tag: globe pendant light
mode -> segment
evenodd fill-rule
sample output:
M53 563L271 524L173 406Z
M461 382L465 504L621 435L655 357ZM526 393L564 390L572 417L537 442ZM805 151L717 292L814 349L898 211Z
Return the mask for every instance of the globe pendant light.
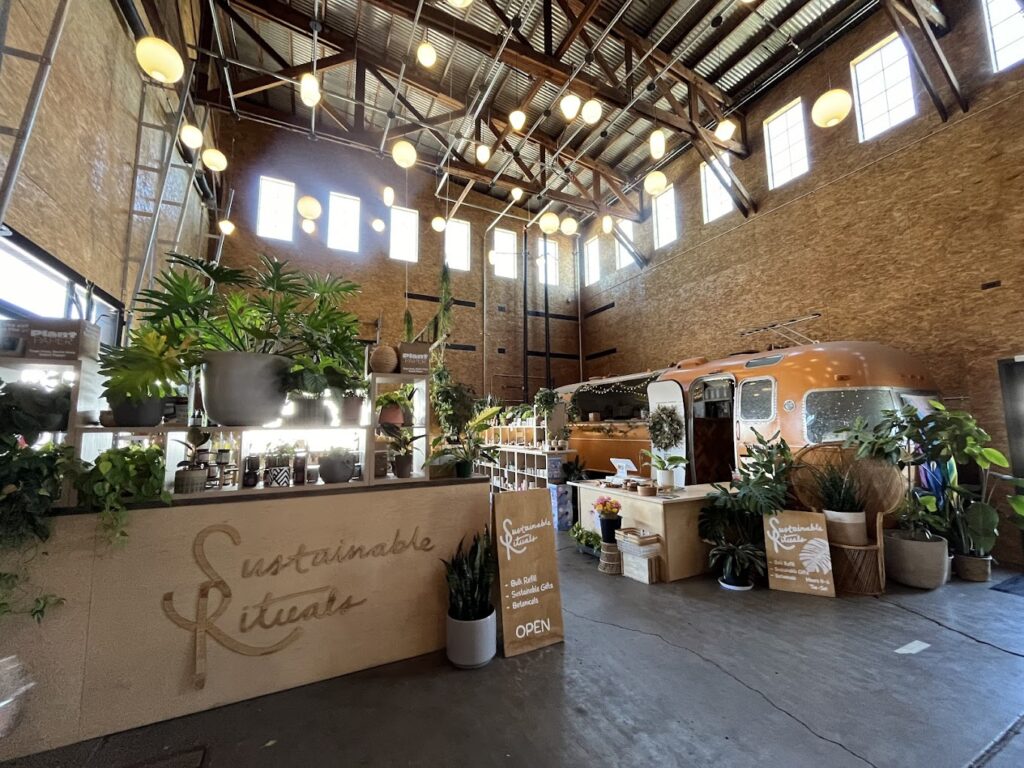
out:
M732 139L738 127L737 123L731 119L725 119L717 124L714 133L715 137L722 141L728 141Z
M298 212L303 219L312 220L318 219L322 213L322 207L320 202L316 198L306 195L298 199L296 207Z
M523 195L523 190L519 187L513 187L511 190L511 195L514 201L516 202L520 201Z
M180 55L175 48L166 41L158 37L148 36L140 39L136 44L135 53L138 64L153 80L162 83L172 84L178 82L184 74L184 65Z
M560 109L567 121L571 121L575 119L580 109L581 103L580 97L573 93L568 93L560 100Z
M300 99L307 107L314 107L320 102L321 98L320 86L316 76L311 73L304 73L300 79Z
M186 122L181 127L179 131L179 137L183 144L190 149L195 150L199 148L203 142L203 133L198 127Z
M668 182L664 173L660 171L651 171L644 179L643 185L646 192L652 196L656 196L662 193L668 187Z
M608 234L612 233L614 225L614 221L612 216L606 214L602 218L602 230L604 234Z
M497 260L496 253L493 249L488 252L488 260L489 264L493 266Z
M417 155L415 148L409 141L403 139L398 141L393 145L392 152L392 156L396 164L400 167L406 169L410 168L416 163Z
M314 234L316 230L316 225L314 220L303 218L301 225L302 230L308 234Z
M585 124L592 125L596 124L601 118L603 109L600 102L596 99L592 98L583 104L581 115Z
M234 223L227 219L223 219L218 222L218 227L221 232L225 235L231 235L235 231L236 227Z
M509 122L514 131L521 131L525 125L526 119L526 113L519 109L516 109L509 114Z
M559 228L560 223L559 218L554 212L548 211L541 215L538 221L538 224L542 232L546 234L554 234Z
M476 145L475 155L477 162L482 165L486 165L489 160L490 160L491 154L490 148L485 144L481 144Z
M576 219L572 217L565 217L560 224L560 230L564 236L572 236L576 234L578 230L578 223Z
M203 164L209 169L216 172L220 172L225 170L227 166L227 161L226 157L221 151L211 147L203 151L201 157Z
M439 216L435 216L431 221L431 226L433 230L440 233L444 231L446 227L446 221L444 217Z
M381 218L376 218L371 221L371 226L374 231L380 233L384 232L386 227L385 223Z
M418 46L416 55L418 60L421 65L427 68L433 67L437 60L437 55L436 50L432 44L425 40Z
M817 98L812 108L811 117L815 125L825 128L836 126L846 118L852 107L852 98L849 92L841 88L835 88L827 91Z
M650 155L653 160L659 160L664 156L666 149L666 140L664 132L659 129L655 129L650 135L649 140Z
M394 204L395 194L393 187L387 186L383 189L382 198L385 206L390 207Z

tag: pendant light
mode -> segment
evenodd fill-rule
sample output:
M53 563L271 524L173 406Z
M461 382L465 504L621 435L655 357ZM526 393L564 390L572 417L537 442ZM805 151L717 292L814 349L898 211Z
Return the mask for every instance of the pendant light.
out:
M666 149L666 138L664 132L659 129L654 129L650 135L649 140L650 155L653 160L659 160L664 156Z
M481 165L486 165L489 161L491 157L490 147L485 144L481 143L476 146L475 155L477 162Z
M189 123L185 122L181 127L179 131L179 137L183 144L190 149L195 150L202 146L203 140L203 132L197 127Z
M394 204L395 194L394 189L390 186L386 186L383 190L382 195L383 202L386 207L390 207Z
M314 220L319 218L322 213L322 207L320 202L316 198L306 195L299 198L296 205L297 211L303 219Z
M852 98L849 92L841 88L835 88L827 91L817 98L812 108L811 115L812 121L819 127L826 128L836 126L844 120L852 109Z
M739 125L733 120L727 118L718 123L714 130L715 137L722 141L728 141L732 139Z
M415 147L408 141L403 139L396 142L392 148L392 156L396 164L400 167L406 169L410 168L416 163L417 155Z
M458 9L462 9L467 7L471 4L472 0L446 0L449 5L453 7Z
M644 189L650 196L656 196L662 193L668 187L668 182L664 173L660 171L652 171L645 176L643 184Z
M157 82L171 84L178 82L184 74L184 64L178 51L168 42L158 37L148 36L142 38L136 43L135 52L137 62L144 72Z
M220 172L225 170L228 164L226 156L219 150L211 147L203 151L201 157L203 164L209 169L216 172Z
M523 190L519 186L511 188L511 195L514 201L516 202L520 201L523 196Z
M526 120L526 116L525 112L519 109L516 109L509 114L509 122L514 131L521 131L525 125Z
M435 216L431 221L431 226L433 230L440 233L445 231L446 227L446 221L444 217L440 216Z
M602 230L604 234L611 234L613 230L614 225L614 221L611 215L605 214L602 218Z
M384 232L386 228L385 222L381 218L376 218L371 221L371 226L374 231L380 233Z
M436 49L429 41L425 40L418 45L416 56L419 63L423 66L427 68L433 67L437 60L437 56Z
M314 234L316 230L316 224L312 219L304 218L301 223L301 227L304 232L308 234Z
M497 262L497 258L495 250L491 249L488 253L488 260L489 264L493 266Z
M576 234L578 230L578 223L576 219L570 216L568 216L560 221L560 230L563 235L572 236Z
M592 98L583 104L581 115L585 124L589 125L593 125L600 121L603 111L601 103L596 99Z
M218 222L218 227L223 235L232 235L236 228L235 224L228 219L224 218Z
M314 74L310 73L304 73L300 79L300 99L307 107L314 107L321 101L321 94L319 82Z
M581 104L581 100L579 96L573 93L568 93L562 97L560 104L560 110L567 121L571 121L575 119L580 109Z
M538 225L542 232L546 234L554 234L559 228L560 224L559 217L554 212L548 211L541 215L538 221Z

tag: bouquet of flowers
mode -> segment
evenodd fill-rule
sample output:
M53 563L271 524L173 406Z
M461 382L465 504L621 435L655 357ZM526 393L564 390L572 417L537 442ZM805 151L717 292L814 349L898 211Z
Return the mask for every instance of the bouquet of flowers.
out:
M595 501L592 509L602 517L610 518L618 516L621 510L621 503L614 499L606 496L600 496Z

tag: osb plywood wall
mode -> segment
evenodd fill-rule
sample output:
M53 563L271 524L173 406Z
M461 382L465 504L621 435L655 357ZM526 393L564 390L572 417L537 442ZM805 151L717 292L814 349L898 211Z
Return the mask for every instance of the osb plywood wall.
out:
M235 266L253 264L261 254L290 262L304 269L339 274L360 284L363 292L349 304L363 324L363 338L375 338L379 319L381 340L393 344L401 340L404 309L410 307L418 332L437 312L438 303L427 298L406 298L406 293L437 299L445 236L430 229L433 216L445 214L445 203L433 197L438 179L419 170L400 170L388 155L383 158L299 133L226 117L219 119L220 140L230 160L226 183L236 191L232 219L239 228L226 242L222 262ZM521 258L517 259L517 280L495 276L486 254L493 248L492 233L485 231L502 207L487 196L471 193L455 217L471 223L471 270L451 270L455 302L451 348L445 358L454 375L481 395L491 393L507 401L521 400L522 366L523 286ZM557 385L579 381L576 269L571 240L559 236L559 285L549 287L549 302L553 379ZM324 213L313 236L301 231L297 214L291 243L256 236L259 181L261 174L295 183L297 196L312 195L322 202ZM396 190L396 205L419 210L419 255L416 264L389 259L389 230L377 234L369 224L378 217L389 223L389 214L380 197L387 184ZM326 246L328 201L331 191L361 198L359 254L331 249ZM544 352L543 290L536 261L539 233L535 226L529 233L529 268L527 279L529 309L529 352ZM544 381L544 358L538 354L531 354L529 397ZM516 231L521 250L523 219L503 219L501 227ZM445 196L457 200L463 188L453 184Z
M113 3L100 0L72 3L6 222L16 230L112 295L125 299L121 283L133 288L135 265L125 266L126 235L142 77L134 57L134 44ZM13 0L6 44L38 53L43 50L57 0ZM7 56L0 74L0 124L17 126L36 70L33 63ZM182 243L191 251L200 248L206 218L193 192ZM155 174L142 174L138 185L140 209L152 210L157 186ZM161 153L160 135L154 131L144 131L143 163L154 164ZM163 120L168 113L167 99L154 93L146 108L146 120ZM182 201L186 178L181 170L172 172L166 199ZM137 259L147 232L148 220L136 217L131 255ZM162 217L161 239L172 237L177 210L168 204ZM0 168L5 166L14 140L0 136Z
M1006 439L996 360L1024 352L1024 136L1018 127L1024 111L1024 63L996 75L992 72L980 3L944 3L954 30L940 41L971 102L968 114L960 113L933 66L952 117L943 124L915 74L917 117L864 144L859 142L855 115L830 130L810 125L809 107L830 82L850 89L849 61L894 30L880 12L746 110L751 156L731 164L758 204L758 212L747 219L735 211L705 226L702 221L698 156L690 151L665 170L676 189L681 239L653 253L651 267L614 270L613 243L602 237L605 278L582 293L584 356L614 348L616 353L584 363L587 376L635 371L665 365L696 354L712 359L745 349L760 349L782 340L767 334L741 338L739 331L818 311L823 317L802 330L821 340L874 340L911 351L926 360L949 403L971 410L1004 448ZM806 175L773 191L768 189L762 121L798 97L804 100L811 169ZM641 251L652 253L651 220L636 227ZM586 312L615 302L615 307L586 319ZM1001 280L1001 287L982 291L982 284Z

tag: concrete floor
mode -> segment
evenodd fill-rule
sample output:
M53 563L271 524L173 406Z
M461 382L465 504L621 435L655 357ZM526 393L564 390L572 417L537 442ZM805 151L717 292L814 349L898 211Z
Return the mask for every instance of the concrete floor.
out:
M957 581L933 593L896 589L882 598L826 599L759 590L744 594L724 593L708 578L651 587L598 573L594 560L574 552L563 537L560 552L566 643L470 672L453 670L438 653L3 764L5 768L317 768L331 766L660 766L915 767L975 766L1022 768L1024 760L1024 598ZM930 646L913 656L894 652L914 640Z

